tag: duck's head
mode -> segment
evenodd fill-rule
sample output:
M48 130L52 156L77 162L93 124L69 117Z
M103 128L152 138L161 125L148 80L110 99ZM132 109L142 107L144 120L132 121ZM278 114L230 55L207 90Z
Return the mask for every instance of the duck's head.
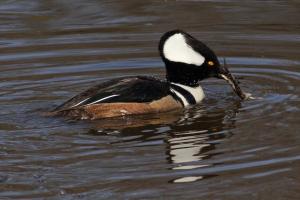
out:
M234 78L229 72L226 66L221 66L215 53L208 47L204 44L187 33L181 30L173 30L166 33L162 36L160 41L159 46L160 55L166 66L167 80L171 82L183 84L189 86L197 86L201 80L212 77L224 79L229 82L233 89L240 98L245 99L245 95L239 87L237 82Z

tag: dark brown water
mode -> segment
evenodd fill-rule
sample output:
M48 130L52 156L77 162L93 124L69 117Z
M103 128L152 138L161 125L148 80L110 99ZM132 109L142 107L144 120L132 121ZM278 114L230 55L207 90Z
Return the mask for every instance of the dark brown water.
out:
M129 1L29 0L1 0L0 6L0 199L192 199L300 199L300 193L300 58L300 4L298 0L276 1L204 1L143 1L133 0ZM212 79L203 82L207 98L203 103L185 110L166 114L89 122L78 122L40 116L42 112L53 108L74 95L99 82L120 76L148 74L163 77L164 73L163 64L158 55L157 46L160 37L164 32L176 28L182 28L207 44L218 53L221 62L225 56L232 72L239 78L243 89L260 99L240 102L225 82Z

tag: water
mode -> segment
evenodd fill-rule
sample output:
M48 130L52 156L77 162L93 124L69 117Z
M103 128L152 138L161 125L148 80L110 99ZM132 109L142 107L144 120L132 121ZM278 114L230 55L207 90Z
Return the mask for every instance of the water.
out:
M26 0L2 0L0 6L0 199L190 199L300 199L300 133L299 129L300 105L299 97L300 65L299 53L300 47L300 5L298 1L188 1L91 1L54 0L50 1ZM207 97L203 103L188 109L165 114L96 121L69 121L62 118L44 117L41 113L52 109L74 95L97 83L116 77L131 75L147 75L164 76L163 64L158 55L157 47L160 36L165 32L175 28L184 29L213 48L222 62L225 57L234 75L240 80L242 88L259 99L241 102L224 81L211 79L202 83Z

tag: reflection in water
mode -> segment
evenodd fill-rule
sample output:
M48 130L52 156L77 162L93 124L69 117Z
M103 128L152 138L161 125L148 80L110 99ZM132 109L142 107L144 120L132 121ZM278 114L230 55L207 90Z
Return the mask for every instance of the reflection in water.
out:
M165 140L168 150L166 151L169 163L173 164L172 170L186 170L207 167L214 165L206 161L204 164L203 160L208 159L217 154L215 153L210 153L211 151L216 149L216 145L220 143L230 132L230 129L234 127L234 119L239 106L238 106L229 112L224 112L226 111L215 113L206 113L205 115L201 115L201 112L197 111L191 112L191 110L187 111L189 116L183 118L188 119L193 119L193 127L195 128L188 131L181 131L171 132ZM209 176L188 176L179 178L172 181L176 183L181 182L191 182L199 180ZM187 130L187 126L191 128L190 121L187 123L181 119L179 125L181 125L183 129L181 130Z
M202 133L206 133L207 132L205 129L204 131L192 132L185 133L178 135L174 136L170 139L167 140L170 145L170 151L171 159L173 163L183 163L195 161L204 159L208 155L202 154L205 147L210 147L211 145L205 143L208 138L207 136L201 136ZM189 169L194 168L196 167L190 166L182 166L180 167L176 167L176 169ZM185 135L188 134L188 136ZM195 134L200 134L198 135Z
M216 145L220 143L224 138L231 135L230 129L234 128L236 114L240 107L240 101L235 101L232 105L227 107L228 110L222 110L218 109L214 110L206 111L203 105L196 105L184 110L154 115L128 116L124 118L118 118L95 121L91 122L94 128L89 131L90 134L102 135L101 134L107 135L113 134L122 138L111 143L123 145L127 143L131 143L135 146L143 146L152 145L163 139L166 145L166 150L167 158L172 170L189 170L193 169L213 166L213 163L203 161L221 153L211 153L216 149ZM210 177L217 176L215 174L195 176L184 176L170 181L176 183L183 182L191 182Z

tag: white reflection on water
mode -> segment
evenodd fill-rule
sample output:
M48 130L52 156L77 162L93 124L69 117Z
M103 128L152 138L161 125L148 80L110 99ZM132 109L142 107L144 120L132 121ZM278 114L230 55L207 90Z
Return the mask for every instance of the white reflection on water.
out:
M220 143L226 136L229 130L225 130L229 127L234 125L234 121L230 120L236 116L237 109L235 109L228 112L219 112L220 115L210 114L208 118L210 118L212 123L206 124L202 120L206 119L205 115L199 114L205 112L201 108L200 110L194 109L193 112L189 112L189 117L182 117L183 119L179 120L182 126L190 126L191 122L195 123L196 120L198 124L195 128L200 130L185 131L172 133L170 137L166 141L168 148L167 153L170 161L173 165L172 170L191 170L193 169L209 167L213 165L213 164L208 163L204 160L210 158L214 155L210 152L215 149L216 144ZM178 178L171 181L175 183L191 182L200 180L206 177L200 175L198 176L187 176ZM191 121L187 119L194 119Z

